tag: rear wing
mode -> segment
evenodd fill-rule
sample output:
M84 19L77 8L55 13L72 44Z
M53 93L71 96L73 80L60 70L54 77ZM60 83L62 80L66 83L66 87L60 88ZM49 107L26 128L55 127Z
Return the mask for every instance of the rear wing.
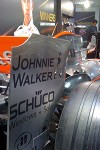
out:
M43 148L48 141L49 137L49 125L51 117L56 105L61 97L63 92L65 80L65 72L66 58L68 55L70 42L59 39L34 34L27 40L23 38L21 39L20 44L26 40L26 42L18 47L13 48L12 51L11 67L10 78L9 94L8 113L6 116L7 120L7 150L16 150L21 149L28 150L33 148L38 150ZM14 44L16 45L20 43L19 42Z

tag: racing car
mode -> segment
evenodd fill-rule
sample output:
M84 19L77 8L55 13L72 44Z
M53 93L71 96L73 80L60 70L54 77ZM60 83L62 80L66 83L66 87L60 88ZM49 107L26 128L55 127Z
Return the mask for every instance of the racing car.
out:
M82 40L81 36L68 32L62 32L57 35L53 38L62 38L64 42L71 41L71 46L70 44L68 56L66 60L66 66L65 87L63 95L67 97L66 101L63 97L56 105L55 111L52 111L52 115L54 112L54 118L56 114L56 116L60 117L60 122L56 127L56 123L54 122L55 126L55 128L51 130L55 131L58 126L56 137L55 144L55 150L64 150L68 149L73 150L75 149L80 150L83 148L85 150L88 146L88 149L91 149L91 147L98 149L99 141L99 120L98 116L99 108L98 102L99 104L99 85L100 65L98 60L87 60L82 58L82 49L81 51L82 44ZM1 78L2 83L6 84L7 89L2 91L0 96L1 96L0 104L1 124L1 128L0 126L1 132L1 137L5 139L0 143L1 147L2 150L6 149L6 144L7 125L4 117L2 121L2 118L3 114L8 113L7 111L8 107L9 91L8 93L9 87L9 81L8 74L10 73L11 55L11 46L17 46L21 44L26 41L27 41L27 38L11 37L0 37L2 40L7 38L7 42L11 44L11 45L7 44L8 48L5 48L4 42L0 42L2 43L1 49L2 51L1 58L2 65L1 69L1 73L6 73L4 74L3 78ZM91 139L95 138L96 135L97 144L95 145ZM46 131L48 124L49 123L46 123L47 125L43 127L43 131ZM97 123L93 123L96 119ZM62 105L63 101L64 99L64 105ZM8 42L12 40L12 43ZM64 108L62 113L62 110L63 106ZM92 81L90 82L85 82L87 81ZM5 49L7 49L6 53ZM55 117L54 119L53 121L55 121ZM86 83L81 83L84 82ZM97 131L96 129L97 126ZM81 143L80 141L81 138Z

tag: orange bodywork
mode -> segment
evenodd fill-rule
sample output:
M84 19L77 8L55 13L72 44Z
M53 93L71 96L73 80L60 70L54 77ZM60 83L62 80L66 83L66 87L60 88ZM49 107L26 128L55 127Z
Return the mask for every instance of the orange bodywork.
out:
M10 72L10 63L11 55L12 47L15 47L20 45L24 43L28 38L29 37L21 37L7 36L0 36L0 73L2 73L9 74Z
M58 38L64 35L74 35L76 34L71 32L65 31L63 32L61 32L55 35L54 38Z

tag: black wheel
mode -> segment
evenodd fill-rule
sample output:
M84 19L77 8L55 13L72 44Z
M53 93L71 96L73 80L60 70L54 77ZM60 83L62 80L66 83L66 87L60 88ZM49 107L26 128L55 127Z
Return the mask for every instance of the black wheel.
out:
M73 90L68 101L66 103L63 110L60 120L57 133L55 145L55 150L100 150L100 83L92 82L87 82L79 85Z

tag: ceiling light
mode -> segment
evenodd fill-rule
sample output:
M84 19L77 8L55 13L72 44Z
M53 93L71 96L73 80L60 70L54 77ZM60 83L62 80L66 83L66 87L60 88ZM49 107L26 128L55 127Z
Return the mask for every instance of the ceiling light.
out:
M83 4L85 8L89 8L90 7L90 3L89 0L86 0L86 2L85 0Z

